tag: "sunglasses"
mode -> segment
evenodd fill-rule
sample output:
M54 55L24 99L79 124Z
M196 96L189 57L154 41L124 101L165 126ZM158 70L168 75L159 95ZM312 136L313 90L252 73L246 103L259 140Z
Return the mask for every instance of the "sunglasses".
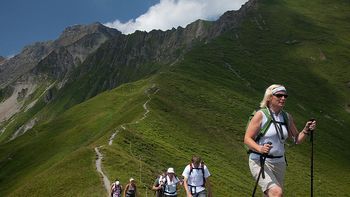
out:
M285 97L283 98L288 98L288 95L286 94L274 94L274 96L276 96L278 98Z

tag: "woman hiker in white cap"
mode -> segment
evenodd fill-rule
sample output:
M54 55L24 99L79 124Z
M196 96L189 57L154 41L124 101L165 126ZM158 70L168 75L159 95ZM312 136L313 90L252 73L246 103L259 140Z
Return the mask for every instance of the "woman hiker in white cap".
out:
M130 178L129 182L125 187L124 193L123 197L136 197L137 195L137 190L135 182L136 181L132 178Z
M298 132L293 119L291 115L282 110L285 105L288 96L286 88L284 86L274 84L267 88L263 99L260 104L260 110L256 112L248 125L243 142L249 147L249 165L251 173L260 186L265 195L271 197L279 197L283 196L283 184L286 167L286 163L284 154L285 150L284 145L285 141L288 137L293 138L295 144L298 144L302 142L310 132L316 128L316 122L314 119L307 121L302 131ZM264 134L260 135L264 129L266 131ZM266 130L263 126L267 126ZM261 174L263 178L259 178ZM255 187L253 194L255 193Z
M165 176L164 185L164 197L177 197L177 187L179 183L181 183L180 181L175 174L174 168L168 168L166 178Z

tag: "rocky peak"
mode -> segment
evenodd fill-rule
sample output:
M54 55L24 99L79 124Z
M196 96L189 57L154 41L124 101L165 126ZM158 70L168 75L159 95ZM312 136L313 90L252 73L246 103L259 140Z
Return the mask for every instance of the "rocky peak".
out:
M121 33L117 30L106 27L99 23L95 23L88 25L76 25L66 28L58 39L54 41L42 42L38 42L24 47L20 54L19 54L7 61L0 61L1 68L0 69L0 87L4 87L15 80L20 76L32 70L40 61L45 59L48 55L58 49L62 47L66 47L66 54L74 58L73 64L77 64L85 60L88 55L93 52L103 43L110 38ZM71 66L73 65L62 65L64 67ZM63 60L59 62L67 62ZM62 57L60 54L58 57ZM51 62L50 60L45 62Z
M118 30L110 28L107 27L98 22L88 25L77 25L71 26L66 28L61 35L55 42L57 45L62 46L67 46L75 42L76 42L87 35L96 34L102 34L108 37L110 37L115 35L122 34Z
M3 87L7 85L15 80L20 76L28 71L35 66L38 61L46 56L52 49L52 43L53 42L50 41L46 42L38 42L31 45L29 45L23 48L23 50L12 58L5 61L3 63L1 66L0 75L0 87Z
M98 62L94 63L86 63L98 66L105 66L99 64L98 57L108 57L114 60L111 66L117 68L121 65L130 66L140 65L146 62L161 62L165 64L175 61L194 46L197 42L207 42L215 38L225 32L238 27L244 18L250 10L255 8L257 0L250 0L237 11L228 11L216 21L212 21L198 20L188 25L184 28L180 27L165 31L157 30L153 30L149 32L141 31L136 31L132 34L126 35L116 36L109 40L98 52L97 57L91 57Z
M243 5L242 5L240 9L235 11L228 11L223 14L216 22L215 20L213 27L211 31L211 36L217 36L226 31L238 27L241 22L246 16L249 11L255 9L257 5L257 0L250 0Z

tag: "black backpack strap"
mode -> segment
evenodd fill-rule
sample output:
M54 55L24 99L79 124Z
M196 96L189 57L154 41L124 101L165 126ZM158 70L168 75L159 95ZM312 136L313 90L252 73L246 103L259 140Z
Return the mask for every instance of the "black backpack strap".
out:
M281 140L284 140L284 137L282 128L278 125L277 124L277 123L270 109L268 108L270 114L272 119L273 124L274 124L276 131L278 135Z
M203 184L200 186L205 187L206 180L205 177L204 163L201 163L200 166L202 167L198 168L195 168L191 165L193 165L191 162L190 167L190 173L189 174L190 176L193 171L193 169L200 170L202 171L203 180ZM192 187L194 186L189 185Z
M205 176L204 165L202 162L201 166L203 178L203 185L201 186L205 187L206 181Z

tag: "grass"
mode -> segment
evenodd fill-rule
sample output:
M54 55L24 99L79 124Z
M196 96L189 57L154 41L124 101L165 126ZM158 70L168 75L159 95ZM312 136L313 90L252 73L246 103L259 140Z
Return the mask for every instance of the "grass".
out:
M350 92L346 84L349 80L349 70L347 66L350 42L347 20L350 7L346 1L332 1L332 6L328 6L330 1L294 1L260 0L258 9L251 12L240 28L232 30L207 44L199 45L184 56L183 60L162 70L150 77L123 85L115 89L105 92L77 105L76 102L84 100L86 91L93 82L81 80L57 96L60 100L44 109L44 114L56 113L48 121L34 127L31 131L12 142L0 144L0 196L17 196L24 193L39 196L106 196L101 179L95 168L95 157L94 147L101 146L103 156L103 169L111 181L118 177L124 185L130 177L136 178L141 197L151 193L149 189L156 175L161 169L173 167L179 176L194 153L202 156L212 175L211 180L215 196L250 196L255 183L249 172L247 156L243 144L244 129L248 116L258 105L266 87L273 83L281 83L287 86L289 95L286 110L292 114L299 129L303 127L307 119L313 117L317 118L318 124L315 140L315 196L346 196L349 192L349 159L350 138L346 133L350 127L350 117L344 106L349 103ZM307 140L303 145L293 146L290 141L286 146L288 163L285 185L285 196L308 196L310 191L309 186L310 144ZM160 90L155 94L154 90L149 92L151 99L147 104L150 111L144 120L140 120L145 112L142 105L149 99L144 92L154 85ZM109 138L117 129L119 131L111 146L107 145ZM82 83L82 92L77 91L78 83ZM152 64L150 71L161 66ZM320 51L325 55L326 59L321 58ZM324 9L327 15L319 12ZM183 189L179 195L184 196ZM339 19L333 23L334 18Z

